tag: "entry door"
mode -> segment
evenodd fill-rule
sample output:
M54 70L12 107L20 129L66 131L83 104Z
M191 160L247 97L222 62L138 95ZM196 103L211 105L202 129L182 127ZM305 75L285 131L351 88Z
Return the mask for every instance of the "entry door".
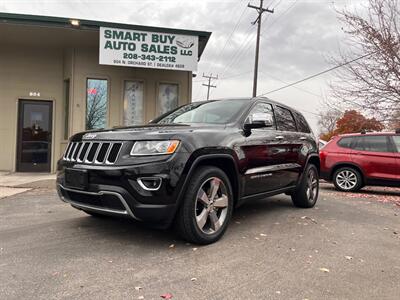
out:
M52 134L52 102L48 101L40 101L20 100L19 103L18 122L17 153L17 171L22 172L50 172L51 164Z
M278 189L282 186L282 182L286 182L287 177L286 172L281 170L280 165L284 163L283 156L286 152L286 146L282 145L282 141L276 138L277 134L275 123L273 126L268 128L252 129L251 134L246 139L245 143L241 148L247 162L247 168L245 171L245 184L244 195L251 195L266 192ZM272 105L264 102L258 102L251 110L245 122L251 122L254 115L259 114L265 115L265 121L270 120L274 120Z

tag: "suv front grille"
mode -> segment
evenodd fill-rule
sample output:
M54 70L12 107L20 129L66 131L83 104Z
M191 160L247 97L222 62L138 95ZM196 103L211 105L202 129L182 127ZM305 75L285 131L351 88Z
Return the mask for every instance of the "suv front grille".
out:
M122 142L102 142L70 142L66 149L65 154L64 152L63 160L89 164L114 164L117 160L121 149L123 144Z

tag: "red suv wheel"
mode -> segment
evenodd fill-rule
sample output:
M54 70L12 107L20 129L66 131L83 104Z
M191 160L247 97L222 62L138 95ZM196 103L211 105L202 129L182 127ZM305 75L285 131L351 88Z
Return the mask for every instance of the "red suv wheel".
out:
M344 167L339 169L334 173L333 178L333 182L336 188L337 189L341 191L351 192L358 191L362 186L362 177L360 173L356 170L354 168L348 167Z

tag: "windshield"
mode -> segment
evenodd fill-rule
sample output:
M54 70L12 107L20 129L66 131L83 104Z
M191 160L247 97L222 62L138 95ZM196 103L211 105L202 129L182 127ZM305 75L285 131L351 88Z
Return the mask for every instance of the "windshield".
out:
M192 103L181 107L173 111L154 120L152 123L162 124L185 123L185 124L196 123L226 124L231 122L236 119L248 103L243 100L224 100L222 101L215 101L196 103Z

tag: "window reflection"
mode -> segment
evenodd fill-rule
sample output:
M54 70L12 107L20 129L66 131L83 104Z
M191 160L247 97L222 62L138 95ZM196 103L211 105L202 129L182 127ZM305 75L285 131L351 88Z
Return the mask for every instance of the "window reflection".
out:
M144 92L144 86L143 82L137 81L124 81L124 117L123 124L127 126L132 125L136 125L143 124L144 119L143 118L144 112L143 108Z
M178 94L179 90L178 88L178 84L165 84L163 83L159 85L158 100L158 114L160 115L172 110L178 107Z
M87 79L86 114L86 130L105 128L107 124L106 120L107 114L108 90L108 84L107 80L101 79Z

